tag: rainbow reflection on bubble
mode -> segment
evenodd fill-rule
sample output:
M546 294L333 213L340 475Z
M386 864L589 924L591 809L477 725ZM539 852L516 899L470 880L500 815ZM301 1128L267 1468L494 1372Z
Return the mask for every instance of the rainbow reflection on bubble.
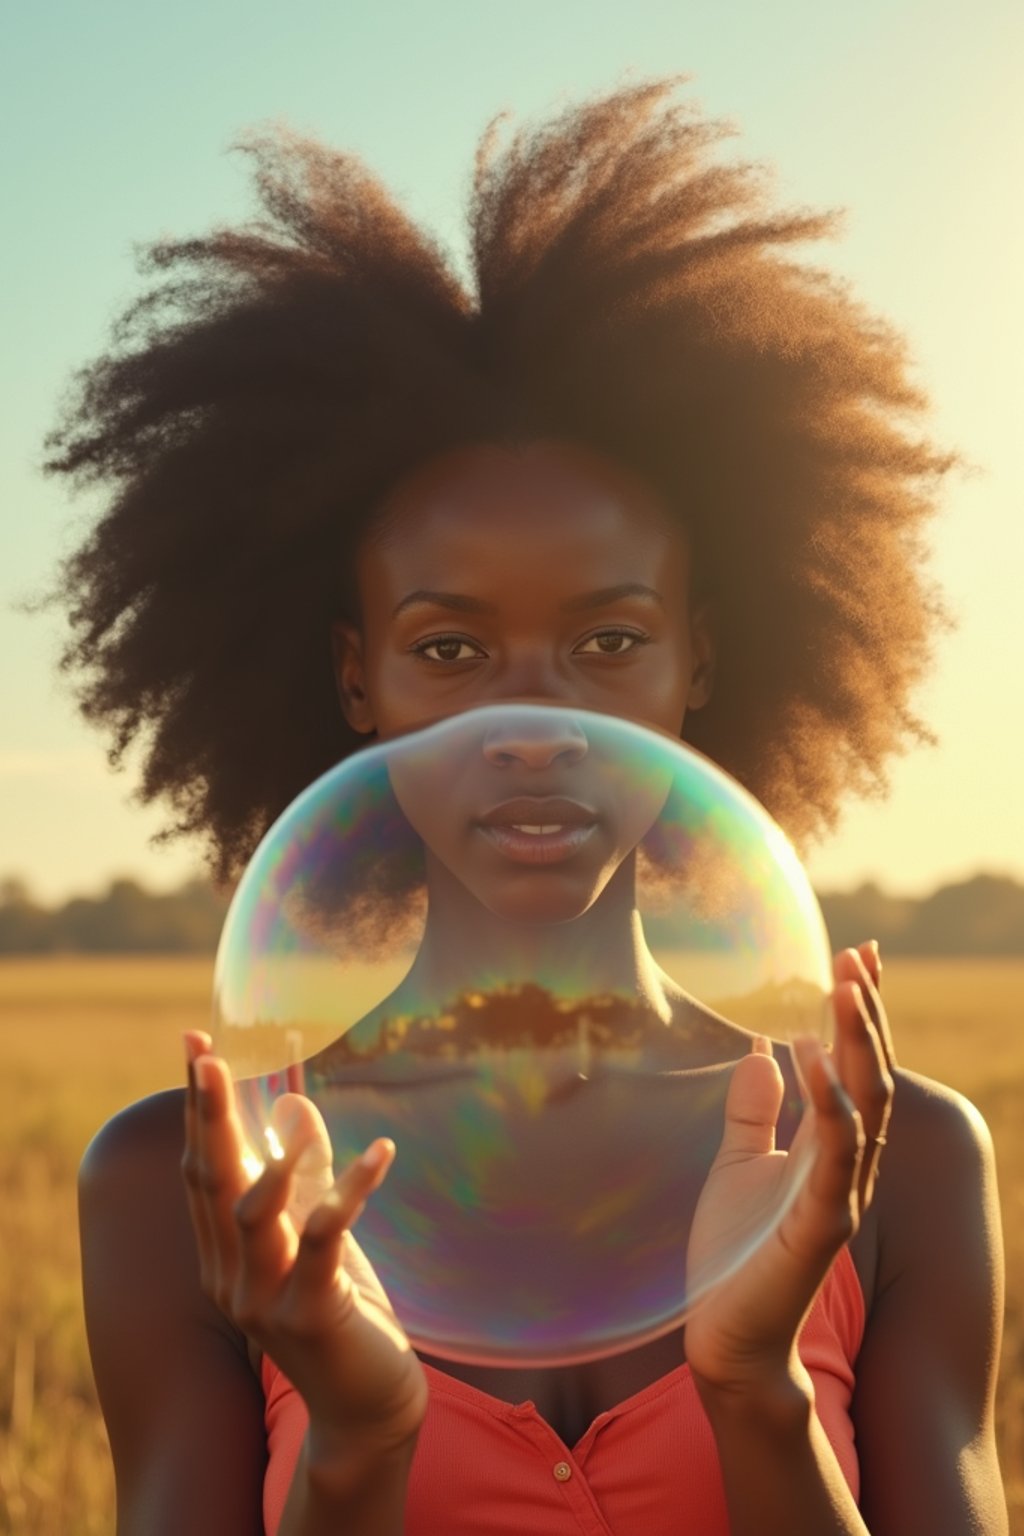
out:
M221 939L215 975L215 1048L232 1066L253 1158L260 1158L275 1101L288 1090L306 1093L324 1116L338 1170L380 1134L395 1139L396 1163L360 1218L356 1234L415 1347L438 1358L486 1364L553 1365L584 1361L632 1347L677 1328L694 1301L735 1269L776 1226L805 1169L754 1218L734 1223L696 1275L687 1273L687 1243L694 1208L719 1144L731 1069L759 1033L771 1036L786 1086L777 1142L788 1146L802 1106L788 1042L798 1033L825 1034L832 981L828 936L812 889L786 836L747 793L697 752L636 724L563 707L510 705L474 710L353 756L303 792L264 838L237 889Z

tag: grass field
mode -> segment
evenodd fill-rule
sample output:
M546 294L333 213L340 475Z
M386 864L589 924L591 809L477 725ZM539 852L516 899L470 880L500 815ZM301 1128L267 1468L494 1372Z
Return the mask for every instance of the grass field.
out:
M181 1031L207 1022L211 967L206 960L68 960L0 962L0 1441L0 1532L27 1536L108 1536L114 1529L112 1480L102 1422L96 1406L81 1318L75 1201L77 1163L92 1133L119 1107L153 1090L181 1081ZM1000 1446L1014 1536L1024 1536L1024 1115L1024 962L892 962L886 966L884 984L901 1064L943 1080L968 1095L986 1115L997 1146L1007 1251L1008 1303L999 1403Z

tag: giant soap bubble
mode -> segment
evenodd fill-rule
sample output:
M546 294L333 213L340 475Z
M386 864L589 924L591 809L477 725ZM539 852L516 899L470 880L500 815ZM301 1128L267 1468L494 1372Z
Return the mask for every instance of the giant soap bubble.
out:
M357 1236L416 1348L444 1359L486 1364L557 1365L601 1357L665 1334L774 1229L802 1171L750 1218L724 1223L718 1251L688 1276L687 1243L694 1208L722 1135L724 1099L732 1070L759 1033L773 1038L786 1089L777 1138L786 1147L802 1107L788 1040L798 1033L824 1034L832 983L828 937L811 887L786 837L744 789L678 741L629 722L563 707L510 705L474 710L357 754L307 788L266 835L237 889L220 942L215 981L215 1047L233 1067L252 1155L265 1160L274 1099L288 1090L308 1094L328 1125L337 1171L381 1134L397 1143L395 1165L358 1220Z

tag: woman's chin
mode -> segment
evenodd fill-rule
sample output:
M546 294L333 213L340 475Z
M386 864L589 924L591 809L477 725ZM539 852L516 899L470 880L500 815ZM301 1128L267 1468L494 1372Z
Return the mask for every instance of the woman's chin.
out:
M549 877L515 881L513 888L475 892L478 900L495 916L509 923L537 927L546 927L571 923L581 917L596 901L599 891L588 884L585 889L564 881L555 881Z

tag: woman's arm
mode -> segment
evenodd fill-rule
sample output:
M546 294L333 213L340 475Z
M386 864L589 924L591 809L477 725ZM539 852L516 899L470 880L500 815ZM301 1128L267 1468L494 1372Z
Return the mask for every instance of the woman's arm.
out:
M973 1106L950 1090L912 1074L900 1072L884 1173L878 1185L879 1260L874 1302L860 1355L853 1411L862 1478L861 1509L873 1536L1004 1536L1007 1516L996 1448L993 1412L1003 1309L1003 1255L994 1158L988 1129Z
M80 1172L79 1197L85 1315L94 1371L117 1476L117 1536L262 1536L262 1483L265 1454L262 1392L246 1357L245 1342L200 1290L196 1250L180 1172L183 1143L183 1092L171 1091L146 1100L120 1113L101 1130L88 1149Z
M199 1257L182 1178L185 1094L174 1090L132 1105L107 1124L89 1146L80 1173L80 1216L86 1320L94 1371L117 1476L117 1536L263 1536L262 1494L266 1455L263 1393L249 1359L247 1340L202 1288ZM334 1536L351 1531L367 1536L401 1531L407 1482L415 1441L381 1444L380 1437L340 1433L312 1422L280 1525L280 1536ZM217 1171L210 1165L203 1170L204 1183L211 1184Z
M994 1437L993 1404L1002 1312L1002 1250L991 1141L975 1109L949 1090L900 1072L877 1206L880 1252L876 1294L858 1363L853 1413L861 1474L859 1513L813 1408L813 1388L797 1361L788 1380L766 1381L763 1391L703 1393L722 1462L732 1536L787 1536L797 1527L804 1536L1006 1536L1007 1518Z
M826 1058L818 1050L798 1052L811 1103L800 1128L803 1157L814 1157L809 1172L780 1225L765 1244L697 1310L687 1325L687 1351L697 1389L715 1436L732 1536L868 1536L868 1531L814 1409L814 1385L798 1354L799 1332L820 1282L842 1244L852 1237L858 1223L858 1194L868 1139L884 1138L885 1110L875 1112L868 1137ZM781 1094L781 1076L772 1085L770 1057L734 1076L726 1107L726 1131L708 1190L729 1217L739 1209L749 1175L779 1156L771 1148L771 1133ZM857 1030L847 995L837 1009L839 1032Z
M378 1280L350 1230L390 1167L395 1145L379 1137L335 1178L328 1129L312 1103L299 1095L282 1095L271 1114L283 1148L254 1181L246 1165L244 1136L228 1066L209 1054L209 1036L193 1031L185 1037L190 1079L185 1104L185 1152L182 1167L197 1251L200 1286L230 1321L272 1358L304 1400L310 1421L277 1536L401 1536L410 1467L427 1403L427 1380ZM302 1181L313 1206L297 1226L289 1202Z
M719 1450L732 1536L770 1536L796 1530L811 1536L1004 1536L1006 1515L994 1446L992 1410L1001 1307L1001 1248L990 1144L978 1115L955 1094L901 1073L895 1098L891 1039L877 987L877 958L867 947L837 957L835 1070L809 1041L799 1052L812 1104L798 1135L814 1154L813 1168L772 1239L695 1314L687 1328L688 1352ZM877 1283L858 1370L855 1412L862 1477L861 1509L857 1510L814 1410L813 1387L795 1349L799 1327L826 1266L872 1205L879 1174L883 1193L871 1212L880 1250ZM709 1181L707 1223L712 1234L719 1206L735 1214L747 1184L771 1165L771 1061L751 1059L734 1077L722 1150Z

